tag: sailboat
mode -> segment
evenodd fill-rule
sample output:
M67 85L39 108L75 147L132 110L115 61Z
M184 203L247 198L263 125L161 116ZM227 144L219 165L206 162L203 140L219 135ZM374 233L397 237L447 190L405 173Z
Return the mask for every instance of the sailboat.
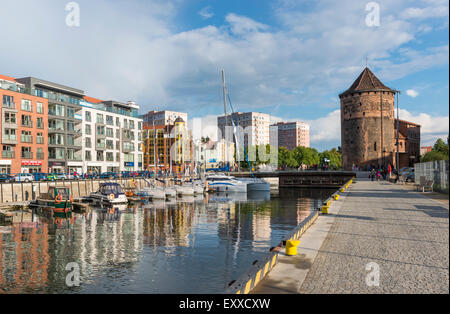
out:
M251 178L238 178L240 179L234 178L234 179L243 183L247 184L247 192L258 191L263 191L270 192L270 183L262 179L255 177L252 168L252 166L249 161L245 147L244 145L244 152L245 158L250 168L252 176ZM231 118L235 114L231 101L230 96L226 92L225 81L225 77L224 70L222 70L223 89L224 95L224 99L225 117L226 115L226 101L227 97L232 113ZM240 149L239 142L236 130L240 131L238 127L238 122L234 119L232 119L234 134L236 145L236 150L239 161L240 159L239 155L240 153Z

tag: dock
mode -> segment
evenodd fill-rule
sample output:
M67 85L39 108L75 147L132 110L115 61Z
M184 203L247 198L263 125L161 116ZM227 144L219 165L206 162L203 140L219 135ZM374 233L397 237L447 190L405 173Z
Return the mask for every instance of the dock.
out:
M331 203L328 215L321 215L301 238L297 256L287 256L284 251L280 251L278 264L251 292L257 294L342 294L344 293L369 294L388 293L394 294L413 293L449 293L449 208L447 204L428 198L426 194L409 190L402 186L384 181L374 182L361 178L355 181L339 200Z

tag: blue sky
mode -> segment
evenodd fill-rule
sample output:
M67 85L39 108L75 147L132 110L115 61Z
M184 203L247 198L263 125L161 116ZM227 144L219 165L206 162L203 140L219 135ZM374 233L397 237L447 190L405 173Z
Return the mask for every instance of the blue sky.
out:
M422 124L422 145L431 144L439 137L447 137L449 123L448 0L418 0L376 1L380 9L380 26L369 27L366 23L368 1L344 0L226 0L116 0L76 1L80 8L80 27L68 27L65 22L68 13L64 6L69 2L46 0L19 0L2 3L0 26L9 31L3 33L3 41L8 48L0 51L3 60L1 74L17 77L34 76L82 89L90 96L102 99L133 100L140 104L143 112L154 109L185 110L191 118L202 117L204 124L214 122L223 111L220 70L225 68L229 90L235 109L242 111L259 111L272 114L275 120L301 120L311 123L311 145L321 150L340 146L339 100L337 95L350 86L363 69L368 57L368 66L386 85L403 91L400 100L401 118Z

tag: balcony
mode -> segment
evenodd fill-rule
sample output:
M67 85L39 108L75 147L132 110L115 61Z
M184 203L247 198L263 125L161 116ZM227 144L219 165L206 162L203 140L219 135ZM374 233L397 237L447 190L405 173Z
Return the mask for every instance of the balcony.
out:
M25 159L33 159L33 153L28 151L22 151L21 157Z
M33 122L31 121L22 121L21 125L22 127L33 128Z
M36 144L44 144L44 138L40 136L36 137Z
M36 159L41 160L45 159L44 158L44 153L37 153L36 155Z
M15 135L7 135L3 134L2 139L2 143L5 144L18 144L17 136Z
M21 135L21 142L24 143L33 143L33 136L31 135Z
M2 153L2 158L15 158L15 153L16 152L12 151L3 150Z
M102 151L106 150L106 145L103 143L96 143L96 150L98 150Z

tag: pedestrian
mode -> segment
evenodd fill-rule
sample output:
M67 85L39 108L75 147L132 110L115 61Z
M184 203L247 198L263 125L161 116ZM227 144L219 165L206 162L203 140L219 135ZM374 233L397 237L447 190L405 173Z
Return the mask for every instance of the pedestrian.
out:
M380 169L376 171L378 172L376 174L377 178L377 181L380 181L381 177L381 173Z

